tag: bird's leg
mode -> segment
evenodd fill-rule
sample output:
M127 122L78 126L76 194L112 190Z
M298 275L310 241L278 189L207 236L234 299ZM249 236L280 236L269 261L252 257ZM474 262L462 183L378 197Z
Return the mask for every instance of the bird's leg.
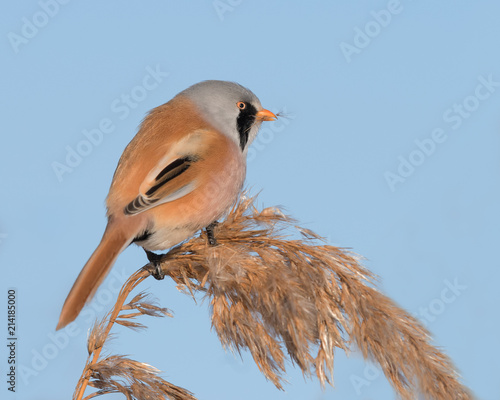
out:
M214 235L214 229L217 224L218 226L218 221L214 221L205 228L206 230L209 246L216 246L217 244L217 242Z
M148 259L153 266L153 270L151 274L155 279L159 280L163 280L165 276L165 274L162 269L161 266L161 262L163 255L160 255L144 249L146 253Z

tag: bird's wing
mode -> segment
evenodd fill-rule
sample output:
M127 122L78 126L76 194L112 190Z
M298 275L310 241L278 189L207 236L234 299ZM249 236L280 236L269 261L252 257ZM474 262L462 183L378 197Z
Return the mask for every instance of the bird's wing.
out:
M203 159L202 154L206 146L206 142L203 135L204 131L200 130L194 132L182 140L176 143L148 174L140 186L139 193L136 198L127 205L124 210L125 214L134 215L164 203L173 201L179 199L195 190L198 185L195 165Z

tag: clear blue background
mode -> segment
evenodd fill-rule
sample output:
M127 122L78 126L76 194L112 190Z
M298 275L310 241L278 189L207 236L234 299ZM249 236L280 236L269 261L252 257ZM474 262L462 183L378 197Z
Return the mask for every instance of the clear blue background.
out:
M45 19L38 1L6 2L0 15L2 143L0 149L2 211L0 215L1 311L0 331L6 340L6 297L9 286L18 290L18 368L17 394L8 394L6 383L0 383L2 399L69 399L85 362L90 310L76 322L76 331L53 337L61 305L73 281L100 239L105 225L104 200L118 159L146 112L192 84L205 79L235 80L253 90L267 109L286 111L292 118L267 125L250 154L247 183L259 196L260 205L284 205L289 213L336 245L350 247L367 258L366 265L381 277L381 289L407 310L420 317L434 335L435 341L455 362L465 382L481 400L500 399L499 293L499 241L500 87L481 88L484 100L473 100L481 77L500 83L500 3L496 1L364 1L189 1L69 1ZM143 320L151 328L143 334L121 329L107 351L124 354L162 369L167 380L193 391L199 399L391 399L395 395L384 377L354 353L348 358L340 351L336 353L335 388L321 389L318 380L304 380L300 371L290 365L284 393L263 378L248 353L241 359L224 351L210 325L207 302L195 303L169 283L150 280L143 285L176 314L173 319ZM120 281L147 262L141 249L132 246L122 254L91 309L109 310ZM112 121L114 129L59 181L52 163L65 163L68 145L74 150L85 137L82 131L97 128L104 117ZM420 165L391 191L385 172L397 173L402 157L407 160L412 156ZM430 139L434 129L442 129L446 138L430 155L418 158L416 140ZM136 88L156 66L167 74L154 90L142 91ZM354 45L357 29L371 31L364 47L346 58L340 44ZM141 98L125 117L111 106L132 91ZM475 110L468 116L449 122L442 115L464 102ZM41 27L23 43L11 44L33 18ZM374 15L388 7L398 10L382 27ZM2 345L0 364L4 382L7 352ZM455 284L455 294L446 288Z

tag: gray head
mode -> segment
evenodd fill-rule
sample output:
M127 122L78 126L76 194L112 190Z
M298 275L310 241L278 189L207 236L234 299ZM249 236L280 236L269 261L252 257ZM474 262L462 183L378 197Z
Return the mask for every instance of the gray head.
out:
M259 100L251 91L236 83L226 81L208 80L196 84L190 87L179 94L189 97L199 109L204 116L212 125L237 143L241 147L242 151L246 153L250 144L254 139L262 122L276 119L275 115L269 111L264 109Z

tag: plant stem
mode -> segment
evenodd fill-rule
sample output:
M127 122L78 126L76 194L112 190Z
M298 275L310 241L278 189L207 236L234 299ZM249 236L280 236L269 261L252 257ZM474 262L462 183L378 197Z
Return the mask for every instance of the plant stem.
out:
M145 267L135 273L129 278L120 291L116 302L109 317L108 323L104 331L104 337L107 338L128 296L132 290L151 274ZM85 367L76 387L75 395L73 397L74 400L82 400L92 374L92 365L98 362L98 360L106 339L105 339L99 347L95 348L88 358ZM91 356L92 356L92 360L88 363Z

